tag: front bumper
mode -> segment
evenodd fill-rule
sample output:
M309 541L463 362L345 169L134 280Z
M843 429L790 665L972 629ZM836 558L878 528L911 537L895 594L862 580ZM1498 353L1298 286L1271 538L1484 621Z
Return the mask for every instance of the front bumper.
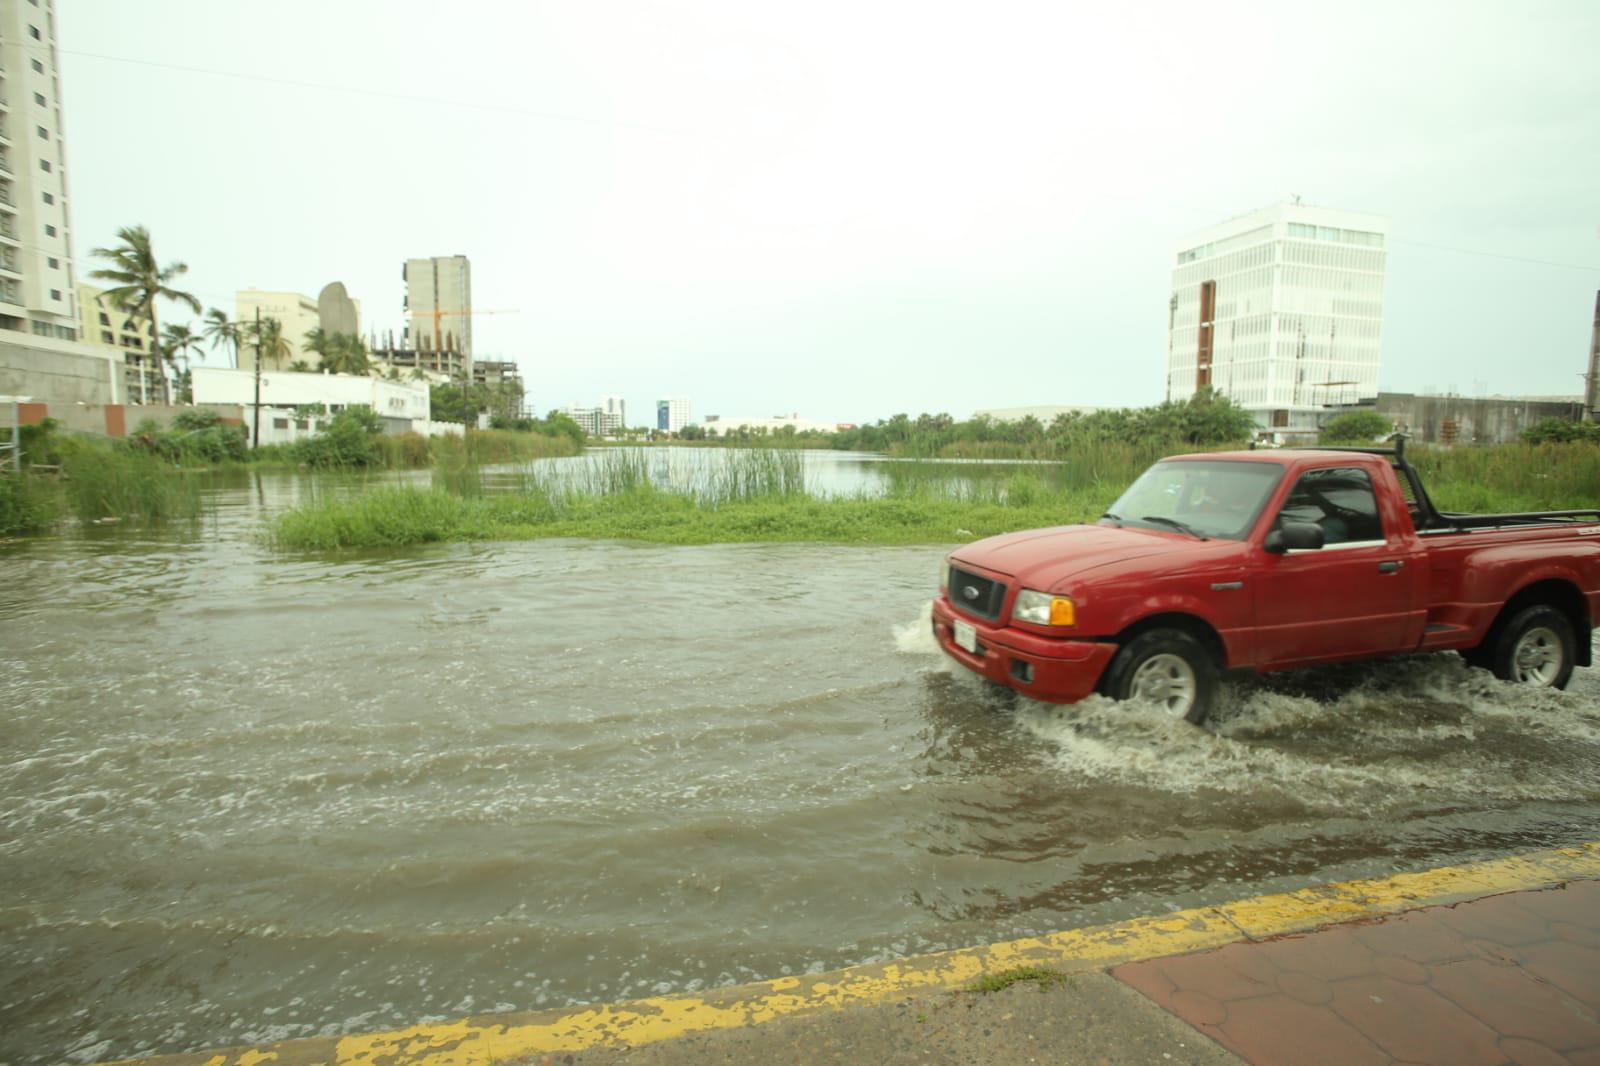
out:
M942 650L961 665L987 679L1044 702L1069 703L1080 701L1093 693L1105 669L1118 649L1114 643L1045 637L1008 627L993 626L955 612L943 596L933 601L932 631ZM978 652L973 654L955 644L951 622L958 618L973 625L977 634Z

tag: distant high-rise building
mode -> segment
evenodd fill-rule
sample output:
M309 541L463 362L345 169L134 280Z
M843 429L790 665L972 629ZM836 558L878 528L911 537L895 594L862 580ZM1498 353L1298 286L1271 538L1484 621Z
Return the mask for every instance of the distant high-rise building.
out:
M670 397L657 400L657 430L673 433L677 433L690 423L690 405L688 399L681 397Z
M281 324L283 338L289 343L287 356L267 357L262 370L284 371L295 361L314 363L320 358L314 353L307 353L304 347L307 332L322 326L318 301L299 293L247 289L236 293L236 320L244 330L239 349L239 368L254 369L256 364L256 347L248 340L259 310L260 320L275 319Z
M447 349L459 352L470 359L472 352L472 306L469 262L465 256L456 256L408 259L404 266L407 322L404 347L435 351Z
M72 252L56 31L51 3L0 2L0 327L63 340L78 340L79 318Z
M605 396L600 399L599 406L603 413L609 416L615 416L615 425L619 428L625 427L627 423L625 413L625 402L622 397L614 396Z
M1184 239L1176 249L1170 304L1166 396L1177 401L1209 386L1251 412L1274 436L1311 433L1326 407L1376 397L1378 392L1387 220L1380 216L1294 204L1279 204L1223 223Z

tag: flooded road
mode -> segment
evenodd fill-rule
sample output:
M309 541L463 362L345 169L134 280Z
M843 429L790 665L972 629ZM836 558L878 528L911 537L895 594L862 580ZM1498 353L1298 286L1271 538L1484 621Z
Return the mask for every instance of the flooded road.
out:
M1569 693L1527 694L1442 655L1305 673L1231 687L1206 731L1128 705L1004 706L946 667L927 634L926 609L941 550L767 545L676 547L572 541L435 547L374 556L275 556L250 538L261 515L306 490L288 476L221 491L217 515L196 533L155 540L113 533L0 547L0 701L9 711L0 749L0 1062L88 1061L694 989L1041 932L1329 880L1600 838L1600 676L1580 669Z

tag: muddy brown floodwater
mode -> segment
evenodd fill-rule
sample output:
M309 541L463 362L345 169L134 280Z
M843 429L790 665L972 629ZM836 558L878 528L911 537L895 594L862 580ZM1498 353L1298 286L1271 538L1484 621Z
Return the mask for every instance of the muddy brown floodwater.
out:
M927 634L926 609L941 550L767 545L672 547L569 541L436 547L374 556L274 556L251 538L260 514L302 491L288 478L218 490L218 511L199 529L150 540L126 532L0 546L0 986L0 1062L75 1062L384 1027L473 1013L619 999L829 968L1317 883L1600 837L1600 677L1582 669L1566 694L1514 690L1446 654L1303 673L1231 687L1205 731L1130 705L1004 706L945 665Z

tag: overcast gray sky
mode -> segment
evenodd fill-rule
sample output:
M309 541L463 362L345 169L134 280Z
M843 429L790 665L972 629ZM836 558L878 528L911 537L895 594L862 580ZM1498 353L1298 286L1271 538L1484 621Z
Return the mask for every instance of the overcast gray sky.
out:
M1579 393L1600 269L1600 3L1026 3L472 2L468 0L150 0L57 0L74 242L81 272L121 224L149 225L162 259L183 259L205 303L229 308L243 286L315 292L338 279L362 302L365 326L400 329L405 257L462 253L472 258L475 305L518 312L475 319L476 354L517 359L539 409L622 394L634 423L651 419L658 395L687 394L697 417L787 414L832 421L1036 403L1138 405L1161 399L1171 246L1182 233L1297 194L1308 203L1387 214L1391 221L1382 378L1385 389Z

